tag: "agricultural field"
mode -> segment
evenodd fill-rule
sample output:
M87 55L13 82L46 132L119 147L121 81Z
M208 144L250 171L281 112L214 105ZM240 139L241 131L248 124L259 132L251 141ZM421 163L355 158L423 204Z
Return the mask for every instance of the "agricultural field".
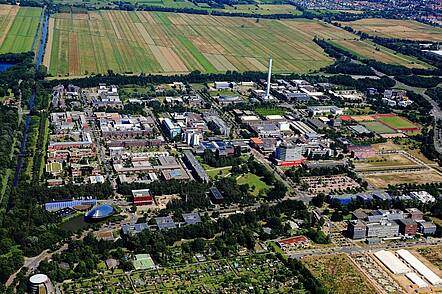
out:
M186 73L196 69L205 72L224 72L228 70L244 71L249 70L266 71L268 56L272 55L274 62L273 72L305 72L314 71L333 62L312 40L315 35L325 37L350 35L345 31L327 24L309 20L261 20L257 23L255 19L153 12L99 11L86 14L56 14L53 18L54 24L51 29L52 41L46 48L46 54L50 56L49 71L53 76L62 75L76 76L94 73L104 73L109 69L123 73Z
M341 26L350 26L355 30L364 32L371 35L389 38L396 38L414 40L436 41L437 42L442 40L442 29L410 20L377 19L376 18L372 19L363 19L351 22L342 22Z
M0 5L0 54L7 53L15 53L24 52L32 50L32 45L37 31L42 10L41 8L27 7L20 7L9 5Z
M335 255L310 256L302 259L303 262L309 270L319 281L322 285L328 289L330 293L344 293L348 294L353 293L365 293L369 294L373 293L377 293L376 289L352 262L348 256L344 254L333 254Z
M398 153L399 154L391 154L379 155L365 159L361 160L357 160L353 161L354 166L357 171L374 169L397 168L408 166L416 166L416 163L415 163L403 155Z
M367 175L364 175L365 180L376 189L386 188L390 185L395 185L409 183L421 184L432 183L437 183L442 181L442 175L434 171L427 171L406 172L397 173L393 172L389 173L383 173Z
M228 6L226 5L224 9L210 9L216 11L220 11L234 13L241 13L261 15L282 14L302 15L302 12L298 10L292 5L276 4L255 4L257 5L249 4L244 4L242 5L238 5Z
M312 41L315 36L331 40L340 46L345 46L347 50L356 52L365 58L374 58L385 62L413 67L426 67L411 57L398 54L386 48L380 48L366 41L356 40L354 35L344 30L319 21L302 19L290 20L258 20L248 18L157 12L148 12L108 11L103 10L73 14L61 13L52 16L49 26L49 40L46 50L45 64L53 76L79 76L106 72L110 69L120 73L137 73L167 74L186 73L196 70L209 73L231 71L266 71L269 54L273 57L273 71L277 73L306 73L315 71L334 62L326 53Z
M401 65L410 68L429 68L429 65L421 61L416 58L399 53L385 47L376 44L372 42L367 40L362 40L354 37L351 39L338 39L332 38L329 42L333 45L347 51L360 58L365 59L371 59L390 64Z

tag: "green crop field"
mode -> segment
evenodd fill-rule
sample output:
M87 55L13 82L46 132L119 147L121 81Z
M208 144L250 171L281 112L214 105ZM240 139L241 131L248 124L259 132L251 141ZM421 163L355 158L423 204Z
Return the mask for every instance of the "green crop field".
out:
M236 5L230 6L226 5L224 9L210 9L216 11L220 11L234 13L241 13L252 14L263 15L280 14L284 14L301 15L302 13L301 11L297 10L294 6L290 5L278 4L279 5L273 4L244 4L242 5Z
M40 17L42 10L41 8L27 7L21 7L6 5L0 5L0 53L16 53L30 51L32 48L32 44L37 31Z

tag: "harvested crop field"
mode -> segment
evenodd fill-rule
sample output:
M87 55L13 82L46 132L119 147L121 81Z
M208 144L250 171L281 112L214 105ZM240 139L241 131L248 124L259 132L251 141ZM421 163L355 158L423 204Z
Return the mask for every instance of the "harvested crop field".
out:
M27 7L20 7L9 5L0 5L0 54L7 53L16 53L30 51L32 48L32 44L37 31L40 17L42 10L41 8Z
M324 286L325 286L330 293L347 293L345 294L356 293L360 294L367 293L378 293L374 287L350 259L346 254L336 254L334 255L327 255L307 257L303 258L302 261L315 278Z
M410 20L377 19L363 19L351 22L343 22L342 26L349 26L358 31L361 31L372 35L389 38L396 38L414 40L420 40L441 42L442 38L442 29Z
M372 175L368 175L364 176L368 183L372 185L375 188L386 188L390 185L395 185L407 183L423 184L430 183L437 183L442 181L442 177L440 174L433 171L423 171L425 172L420 172L388 173Z
M389 168L395 168L407 166L416 166L416 163L415 163L403 155L401 154L387 154L383 155L379 155L365 159L361 160L357 160L353 161L354 166L357 171L368 170L382 169Z
M430 66L414 57L401 54L394 51L385 47L378 45L370 41L366 40L361 40L357 38L351 39L339 39L341 40L333 39L328 41L333 45L343 49L362 59L371 59L382 62L390 64L401 65L410 68L429 68Z

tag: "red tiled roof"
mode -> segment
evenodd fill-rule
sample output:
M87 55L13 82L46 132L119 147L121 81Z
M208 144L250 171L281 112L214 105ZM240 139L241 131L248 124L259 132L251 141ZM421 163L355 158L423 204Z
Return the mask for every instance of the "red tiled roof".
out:
M263 142L261 138L256 137L254 138L250 138L251 142L258 145L259 144L263 144Z

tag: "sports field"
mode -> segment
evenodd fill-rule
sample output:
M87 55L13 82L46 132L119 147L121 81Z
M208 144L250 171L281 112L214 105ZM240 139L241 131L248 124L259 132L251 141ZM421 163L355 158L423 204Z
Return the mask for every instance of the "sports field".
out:
M379 115L377 118L378 121L393 129L408 132L418 131L420 128L408 120L402 117L394 115L387 115L383 116Z
M396 38L413 40L442 41L442 29L410 20L375 19L363 19L351 22L341 22L342 26L349 26L358 31L366 32L370 35L374 35L389 38Z
M381 123L377 121L369 121L365 122L360 123L363 125L369 130L375 133L380 134L391 134L396 133L396 131Z
M0 54L5 53L14 53L30 51L32 48L32 44L37 30L40 17L42 10L41 8L27 7L21 7L9 5L0 5Z
M75 76L94 73L102 73L110 69L116 72L151 73L185 73L194 70L205 72L223 72L229 70L243 71L248 70L265 71L269 54L273 56L274 72L307 72L316 70L333 62L312 40L316 34L323 37L338 36L346 36L350 34L330 25L308 20L293 20L283 21L262 19L258 22L254 19L200 15L151 12L99 11L86 14L55 14L54 25L50 31L52 35L52 44L48 44L46 54L50 55L49 69L51 74Z

